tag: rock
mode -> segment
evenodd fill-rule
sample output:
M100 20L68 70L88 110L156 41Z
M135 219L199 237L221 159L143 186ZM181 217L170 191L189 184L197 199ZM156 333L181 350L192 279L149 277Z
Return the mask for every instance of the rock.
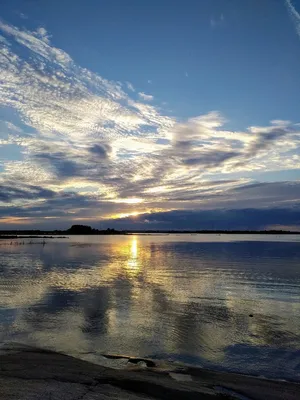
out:
M287 400L295 400L300 398L300 385L288 382L279 382L235 374L217 372L196 368L188 368L180 371L180 376L173 376L165 371L155 371L154 369L116 370L91 363L61 354L26 346L2 349L0 365L0 400L16 400L76 400L125 399L129 400L152 399L169 399L180 400L199 399L208 400L250 398L254 400L260 400L269 399L278 400L283 398Z

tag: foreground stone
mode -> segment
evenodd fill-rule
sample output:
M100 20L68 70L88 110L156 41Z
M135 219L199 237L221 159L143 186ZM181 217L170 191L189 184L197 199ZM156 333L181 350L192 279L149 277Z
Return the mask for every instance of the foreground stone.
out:
M29 347L20 347L8 348L0 355L0 399L35 400L41 399L50 400L71 400L126 399L130 400L149 399L233 399L247 400L252 399L263 400L270 399L274 400L279 399L295 400L300 398L300 385L295 383L272 381L235 374L216 372L194 368L188 368L178 373L160 372L149 369L123 370L117 370L97 365L65 355Z

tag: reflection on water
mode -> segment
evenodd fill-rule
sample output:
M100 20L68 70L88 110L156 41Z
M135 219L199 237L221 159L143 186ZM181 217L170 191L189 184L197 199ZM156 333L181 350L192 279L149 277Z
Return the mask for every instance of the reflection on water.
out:
M129 272L129 274L134 275L135 275L139 272L138 253L138 246L137 237L133 236L131 242L129 255L127 263L127 268Z
M97 362L102 363L101 353L115 353L178 361L203 366L283 378L300 379L300 249L299 242L278 237L276 242L264 241L263 237L248 237L244 240L237 241L237 237L224 236L220 237L193 235L154 235L141 236L72 237L68 239L49 239L46 245L29 244L29 238L23 245L14 245L7 241L0 241L1 260L0 265L0 340L20 342L58 350Z

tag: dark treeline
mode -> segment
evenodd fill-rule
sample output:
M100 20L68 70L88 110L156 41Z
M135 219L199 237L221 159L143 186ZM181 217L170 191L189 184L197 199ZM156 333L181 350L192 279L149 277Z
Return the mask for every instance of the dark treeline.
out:
M106 234L104 235L119 234L125 234L125 231L116 231L118 230L107 228L109 229L103 230L93 229L92 227L84 225L72 225L72 227L66 230L53 230L49 231L43 230L0 230L0 235L39 235L37 236L44 235L101 235Z
M281 230L117 230L109 228L104 230L95 229L89 226L83 225L72 225L72 227L66 230L53 230L49 231L41 230L0 230L0 235L33 235L37 236L44 235L103 235L113 235L136 234L206 234L274 234L300 234L300 232L296 232Z

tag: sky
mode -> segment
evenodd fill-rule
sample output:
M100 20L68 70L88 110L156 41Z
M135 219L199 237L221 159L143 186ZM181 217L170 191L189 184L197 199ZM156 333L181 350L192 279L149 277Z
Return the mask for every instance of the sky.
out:
M66 0L49 2L45 0L1 0L0 24L0 229L64 229L74 224L87 224L96 228L147 229L300 229L300 0L144 0Z

